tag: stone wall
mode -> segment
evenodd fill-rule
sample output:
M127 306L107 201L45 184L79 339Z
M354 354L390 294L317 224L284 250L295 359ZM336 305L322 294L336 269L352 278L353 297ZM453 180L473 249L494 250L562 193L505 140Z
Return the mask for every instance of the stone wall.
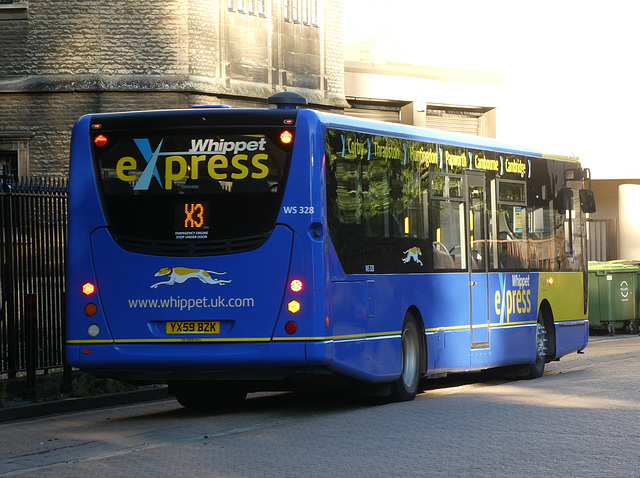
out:
M12 136L31 134L26 155L21 155L19 175L66 175L72 124L85 113L190 107L195 104L228 104L232 106L266 106L266 97L286 89L302 93L312 105L327 109L344 108L342 48L342 0L316 0L320 14L315 25L285 20L283 0L265 0L265 12L251 12L228 8L229 0L147 0L143 3L124 0L26 0L19 2L25 17L14 18L0 10L0 43L4 46L0 59L0 150L12 144Z

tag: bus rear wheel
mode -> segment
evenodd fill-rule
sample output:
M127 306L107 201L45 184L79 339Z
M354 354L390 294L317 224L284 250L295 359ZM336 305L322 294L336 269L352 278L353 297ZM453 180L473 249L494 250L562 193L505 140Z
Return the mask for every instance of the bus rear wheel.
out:
M414 399L417 393L419 385L421 365L421 353L420 334L419 329L415 320L411 315L407 315L403 324L401 344L401 351L402 371L400 376L396 381L391 384L391 399L394 401L410 401Z
M207 408L211 405L211 401L209 396L198 394L191 392L176 392L175 397L179 404L184 407L188 408L201 409Z
M239 387L223 387L205 382L188 382L183 384L171 384L169 388L169 392L174 395L179 404L186 408L201 409L206 409L227 408L239 404L247 397L247 391Z

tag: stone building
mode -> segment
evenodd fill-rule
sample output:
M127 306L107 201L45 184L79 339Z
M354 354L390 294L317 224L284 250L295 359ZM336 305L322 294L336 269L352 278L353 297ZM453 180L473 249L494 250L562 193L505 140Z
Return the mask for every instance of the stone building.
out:
M11 166L14 175L65 176L67 172L71 128L78 117L88 113L149 109L184 108L199 104L222 104L266 107L266 99L275 92L290 90L303 94L314 107L340 110L345 107L342 41L342 0L148 0L142 3L123 0L0 0L0 44L3 52L0 56L0 161Z

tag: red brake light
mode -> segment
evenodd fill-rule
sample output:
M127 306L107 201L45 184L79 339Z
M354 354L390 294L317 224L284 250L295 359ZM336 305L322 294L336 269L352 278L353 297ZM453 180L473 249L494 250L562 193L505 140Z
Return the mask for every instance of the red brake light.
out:
M105 136L101 134L99 135L97 135L94 139L94 144L98 147L102 147L106 145L108 141L106 136Z
M290 283L290 290L293 292L300 292L303 288L303 282L299 279L293 279Z
M283 144L289 144L292 142L293 138L293 136L291 132L287 130L284 130L280 135L280 139Z

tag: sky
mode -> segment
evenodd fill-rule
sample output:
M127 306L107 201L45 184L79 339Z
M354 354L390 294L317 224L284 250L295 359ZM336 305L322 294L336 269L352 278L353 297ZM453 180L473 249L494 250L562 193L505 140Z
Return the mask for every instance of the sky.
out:
M535 2L496 0L408 0L392 2L385 0L344 0L345 38L349 41L350 24L366 22L371 32L378 32L385 37L384 48L388 61L491 72L500 75L506 84L497 112L497 137L501 140L540 148L546 151L573 154L581 158L583 166L591 168L593 179L640 178L640 148L634 148L636 138L640 137L640 65L638 51L640 44L640 7L628 0L622 1L595 2L568 0L542 0ZM390 3L398 7L389 12Z

